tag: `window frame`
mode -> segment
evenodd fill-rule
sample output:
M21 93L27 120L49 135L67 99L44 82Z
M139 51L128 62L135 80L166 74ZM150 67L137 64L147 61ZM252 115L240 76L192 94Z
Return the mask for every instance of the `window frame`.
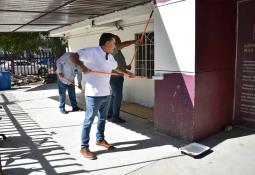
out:
M152 31L148 32L147 31L144 35L143 42L142 44L138 46L139 45L134 46L136 47L136 51L135 66L135 71L136 75L143 76L145 76L150 79L154 76L155 57L154 44L154 32ZM139 40L142 35L142 33L135 33L135 37L136 41L138 38ZM149 56L149 60L148 58Z

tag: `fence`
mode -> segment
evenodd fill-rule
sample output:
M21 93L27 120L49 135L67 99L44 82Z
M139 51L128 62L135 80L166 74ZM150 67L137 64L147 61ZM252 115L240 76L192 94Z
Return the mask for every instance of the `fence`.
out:
M40 53L35 55L27 56L22 55L24 54L16 53L5 53L1 55L0 56L0 71L11 71L13 75L36 75L44 77L48 75L49 74L54 74L56 67L56 58L55 54L42 52Z

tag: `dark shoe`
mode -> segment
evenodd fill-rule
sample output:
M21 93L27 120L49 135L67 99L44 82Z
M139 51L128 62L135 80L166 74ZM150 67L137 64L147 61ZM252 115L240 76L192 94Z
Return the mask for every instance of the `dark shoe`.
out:
M66 108L60 108L60 112L63 114L68 114L68 112L64 109Z
M107 115L107 119L111 119L113 117L111 115Z
M114 146L106 142L108 141L105 140L101 140L103 141L96 141L96 145L101 146L108 149L109 150L111 150L115 148Z
M127 122L123 119L119 117L117 118L112 119L112 122L115 123L123 123Z
M72 112L81 111L82 111L82 109L78 107L76 107L72 109Z
M96 159L96 154L92 152L87 148L81 148L80 153L86 158L92 160Z

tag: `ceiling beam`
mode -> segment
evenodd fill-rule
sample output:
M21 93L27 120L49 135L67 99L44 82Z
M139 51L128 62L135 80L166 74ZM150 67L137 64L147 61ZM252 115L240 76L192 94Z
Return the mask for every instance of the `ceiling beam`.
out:
M50 11L34 11L20 10L6 10L0 9L0 12L15 12L30 13L47 13ZM88 15L93 16L101 15L101 13L95 14L96 13L91 14L93 13L81 13L67 12L63 12L59 11L57 12L55 11L50 13L61 14L77 14L82 15L80 14L84 15Z

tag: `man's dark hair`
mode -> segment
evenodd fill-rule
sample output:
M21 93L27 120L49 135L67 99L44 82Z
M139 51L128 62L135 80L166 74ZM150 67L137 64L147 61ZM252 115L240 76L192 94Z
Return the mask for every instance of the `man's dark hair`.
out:
M117 45L121 44L121 40L119 36L117 35L115 35L115 38L116 44L119 44Z
M111 41L115 36L114 34L110 33L103 33L100 38L99 41L99 46L104 46L107 41Z

